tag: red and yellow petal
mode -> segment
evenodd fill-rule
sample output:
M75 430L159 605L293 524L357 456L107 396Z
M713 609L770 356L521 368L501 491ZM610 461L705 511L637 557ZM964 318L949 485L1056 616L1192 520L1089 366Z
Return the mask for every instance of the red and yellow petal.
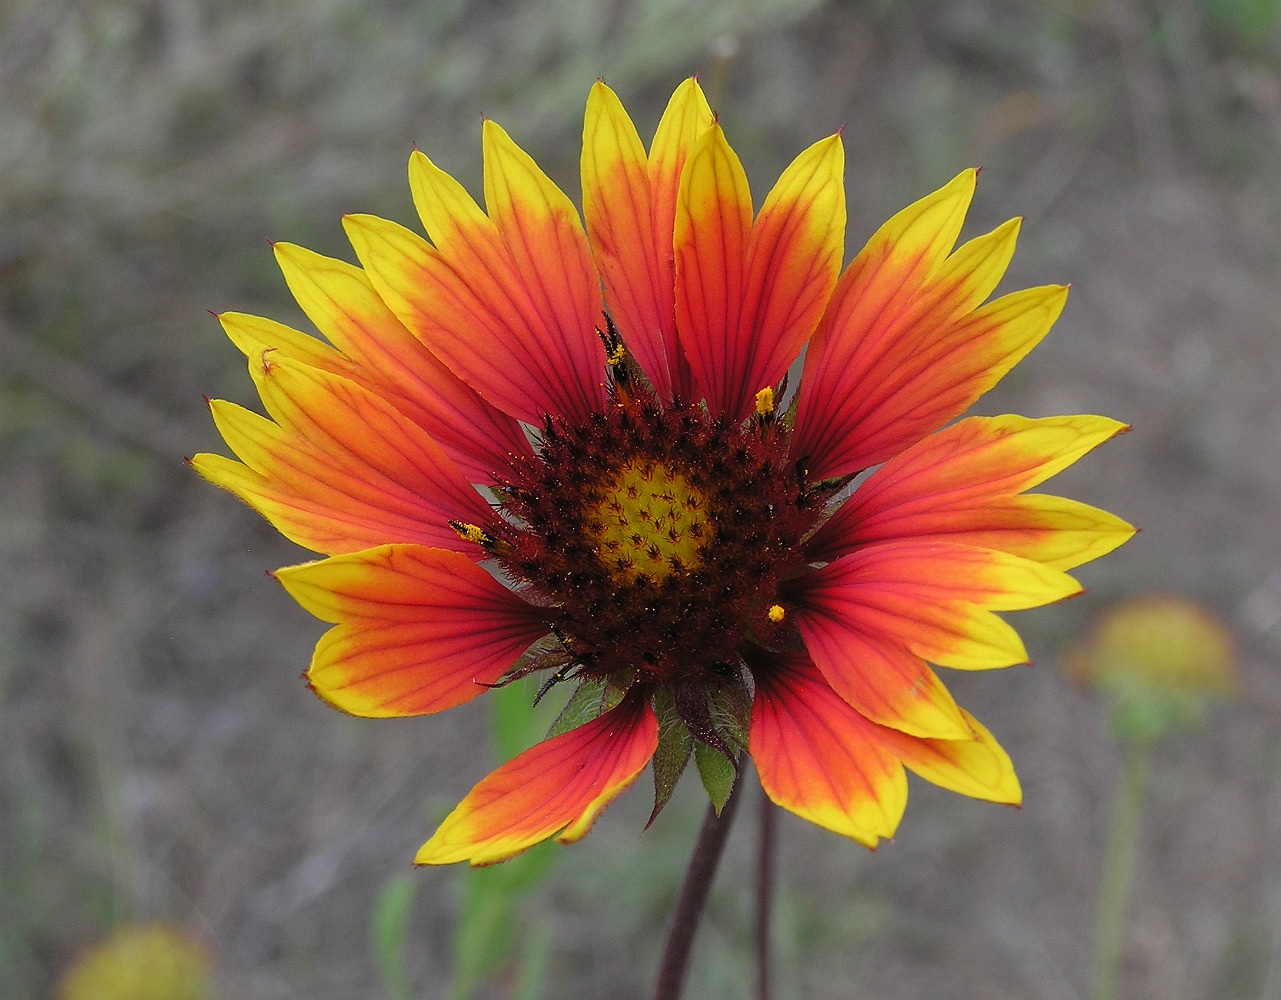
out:
M203 475L256 508L286 536L310 549L328 554L353 551L388 542L411 542L454 549L474 550L448 526L451 519L488 524L494 514L429 435L391 405L353 381L266 350L249 364L271 421L231 403L213 400L210 408L222 437L245 465L214 455L196 455L191 463Z
M674 332L672 286L664 285L658 245L651 219L650 192L646 152L634 125L615 93L598 80L589 93L585 115L581 167L584 218L593 253L604 283L606 303L629 348L662 398L671 398L673 390L664 337Z
M810 346L799 398L793 452L815 480L855 472L883 462L960 414L1009 370L1042 338L1060 313L1068 290L1057 286L1024 290L975 309L996 285L1011 255L1019 226L1013 221L949 254L972 194L975 172L967 171L941 190L906 209L881 228L842 276Z
M274 245L275 256L294 297L317 328L349 361L340 372L376 390L428 431L470 481L488 484L494 472L505 469L511 454L528 454L531 449L517 421L486 403L403 326L378 295L367 275L359 268L288 243ZM297 352L298 344L282 345L291 355L315 367L326 367ZM259 349L277 345L263 339Z
M882 746L897 756L909 770L936 785L969 797L1018 806L1022 800L1021 787L1009 756L986 728L962 708L962 714L971 732L970 738L954 740L916 738L888 728L878 730L878 739Z
M270 319L236 312L224 312L216 316L228 337L252 365L255 358L259 358L265 349L294 359L312 367L350 378L356 377L357 366L340 351L312 336Z
M805 641L830 642L842 634L870 637L903 647L931 663L962 669L988 669L1026 662L1027 653L1015 630L991 612L1037 607L1081 592L1080 585L1070 577L1041 563L1000 552L957 545L900 541L870 545L788 584L780 596L795 609L797 622Z
M659 254L660 288L664 297L664 341L674 395L685 400L693 399L697 394L689 364L676 329L674 293L676 267L673 252L673 237L681 177L690 152L699 138L713 126L714 115L696 78L689 78L676 89L660 119L650 150L648 161L651 221Z
M417 854L415 864L448 864L466 860L477 866L504 860L555 835L562 844L576 841L586 834L601 811L632 783L649 762L658 744L658 723L646 700L632 696L591 722L538 744L506 763L476 785Z
M756 687L750 727L750 751L763 788L772 801L809 821L871 847L894 834L906 806L907 784L901 762L877 740L877 729L834 692L803 653L775 654L760 652L748 659Z
M483 129L484 187L487 210L536 307L541 323L541 348L557 360L556 369L563 383L570 383L577 409L563 415L581 420L603 405L602 346L595 329L603 323L600 283L580 216L571 201L497 123L486 120Z
M438 712L473 699L500 678L528 646L548 632L538 610L502 585L489 573L459 553L413 545L386 545L277 571L276 577L298 603L322 620L336 624L318 643L307 678L315 693L333 705L352 714L373 717L403 716Z
M742 164L728 143L719 124L714 124L693 146L681 176L674 227L675 299L678 333L696 383L714 416L730 416L744 404L741 371L735 371L734 355L740 346L740 329L753 210L749 186Z
M860 371L895 347L892 328L896 320L911 308L922 287L942 267L957 238L973 195L977 171L967 170L939 190L897 213L877 231L842 275L808 350L799 396L793 453L804 457L817 479L842 474L850 458L845 453L858 446L849 441L847 426L855 415L841 412L856 407L859 387L853 381ZM831 416L840 417L839 426L828 427Z
M753 224L750 192L742 167L717 124L692 149L681 182L674 233L677 327L695 378L713 413L733 422L751 413L756 392L778 381L816 327L839 274L845 222L843 175L844 156L840 136L832 136L806 149L783 173Z
M807 543L807 556L814 561L835 561L863 545L894 539L956 543L995 549L1043 562L1057 569L1067 569L1109 552L1133 535L1134 528L1112 515L1076 502L1048 496L1017 494L1044 481L1126 428L1124 424L1099 416L1069 416L1035 419L1006 415L967 418L921 441L877 470Z
M661 398L693 398L691 375L676 334L672 240L678 179L693 142L711 125L712 116L696 80L689 79L676 90L661 123L648 159L635 127L615 93L600 80L593 86L587 103L581 164L584 217L594 256L604 283L606 302L626 344L648 376Z
M856 631L823 615L802 616L802 631L809 654L827 682L849 705L870 721L917 736L951 739L968 738L969 730L949 691L925 661L901 643Z
M372 216L346 216L343 223L367 275L388 307L450 370L491 404L516 419L539 425L548 413L579 422L604 405L604 351L594 329L600 321L601 300L583 229L565 199L497 126L487 123L485 131L487 191L494 217L486 216L461 186L419 151L410 158L410 181L415 203L435 247L403 227Z
M777 384L815 330L836 285L842 262L846 221L843 141L838 133L811 145L787 167L763 204L752 227L739 338L721 365L730 368L742 390L742 398L726 411L735 418L747 415L759 390Z

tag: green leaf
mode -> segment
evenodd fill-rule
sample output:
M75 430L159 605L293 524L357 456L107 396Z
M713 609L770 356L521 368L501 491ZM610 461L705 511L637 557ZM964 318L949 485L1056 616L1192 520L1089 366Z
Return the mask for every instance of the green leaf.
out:
M659 726L658 745L653 758L653 774L655 795L653 811L646 825L652 824L669 800L693 753L694 741L688 729L680 717L671 689L663 686L655 696L654 704Z
M507 678L520 672L522 677L532 674L560 669L572 663L573 658L558 637L554 635L547 635L534 642L520 655L507 672Z
M393 1000L410 1000L411 995L408 987L403 958L404 941L416 884L411 872L402 872L388 880L376 899L371 915L370 928L371 943L387 994Z
M701 779L718 816L733 790L736 776L736 765L726 758L721 752L698 741L694 748L694 755Z
M637 673L636 669L627 669L615 673L608 678L604 691L602 713L611 709L619 704L636 679Z
M602 681L585 681L580 685L551 726L546 735L548 739L567 732L596 718L606 710L605 705L606 684Z
M713 724L731 749L737 753L741 753L748 749L752 705L750 695L740 681L711 690L708 697L708 710Z

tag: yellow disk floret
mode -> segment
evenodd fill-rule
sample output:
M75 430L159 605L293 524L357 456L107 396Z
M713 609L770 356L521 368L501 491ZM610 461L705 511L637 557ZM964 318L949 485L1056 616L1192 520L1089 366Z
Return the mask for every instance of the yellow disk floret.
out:
M602 561L615 569L631 583L643 576L661 580L677 569L692 569L700 564L702 547L710 540L711 530L705 519L705 497L684 475L650 459L635 459L620 468L612 485L603 490L590 525L595 535Z

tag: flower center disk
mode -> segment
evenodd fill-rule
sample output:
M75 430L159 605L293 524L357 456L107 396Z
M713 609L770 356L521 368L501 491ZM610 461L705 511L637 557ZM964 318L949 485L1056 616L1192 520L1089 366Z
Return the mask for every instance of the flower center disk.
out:
M794 479L783 473L784 436L762 434L753 422L728 427L697 405L660 406L648 400L610 407L581 424L548 422L536 456L518 460L498 489L505 498L501 566L530 599L546 609L548 624L561 638L580 676L617 681L632 679L656 685L702 683L737 664L737 650L746 635L774 634L780 627L775 601L780 580L804 570L799 541L815 524L819 512L802 496Z
M615 483L604 489L600 502L588 523L588 532L596 536L602 562L615 568L619 576L631 583L643 576L659 582L674 572L696 569L702 563L701 551L711 534L704 515L707 497L682 474L662 463L635 457L619 469Z

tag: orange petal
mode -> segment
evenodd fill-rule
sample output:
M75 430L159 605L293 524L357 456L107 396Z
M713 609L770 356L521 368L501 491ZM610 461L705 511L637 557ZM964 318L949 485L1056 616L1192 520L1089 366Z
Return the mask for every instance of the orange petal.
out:
M830 136L801 153L780 177L753 225L750 193L742 167L717 125L693 147L682 179L675 228L677 313L680 335L697 383L703 388L713 413L735 422L751 411L757 391L778 381L815 328L835 284L840 265L845 219L842 146L839 136Z
M763 788L773 802L812 822L871 847L894 834L906 806L907 784L901 763L877 739L877 729L834 692L803 653L771 654L761 651L748 657L756 687L750 729L750 751Z
M648 163L651 217L659 259L660 289L664 297L664 339L674 394L685 400L693 399L696 393L692 373L676 331L675 308L675 260L673 250L674 230L680 181L686 161L696 141L712 127L714 117L697 79L691 77L678 86L662 115L651 145Z
M603 405L604 352L594 331L600 312L599 299L576 303L577 314L567 326L552 326L544 310L549 295L536 274L523 275L497 227L457 183L418 151L410 160L410 180L415 202L436 247L404 228L373 216L345 216L344 226L368 277L388 307L450 370L494 406L513 417L538 425L547 413L580 420ZM550 220L543 236L552 242L559 238ZM570 310L574 303L557 302L557 314Z
M681 177L674 228L676 314L679 336L696 381L714 417L732 417L743 405L742 371L734 357L739 350L747 257L753 210L747 178L739 160L716 123L693 146Z
M813 479L856 472L884 461L957 416L1011 368L1043 336L1060 313L1067 289L1052 286L1018 292L976 309L998 282L1012 253L1018 229L1017 219L971 242L947 257L973 193L974 173L968 170L941 190L901 212L875 235L840 279L808 352L798 405L793 454L804 460Z
M506 469L510 454L528 454L529 445L516 420L490 406L436 357L403 326L378 295L366 274L359 268L288 243L274 245L276 259L296 300L317 328L350 361L341 372L382 394L429 432L470 481L489 484L494 473ZM315 367L325 367L296 352L296 345L289 345L286 352ZM258 348L277 346L266 340Z
M555 835L562 844L582 838L601 811L641 773L657 748L658 726L654 712L643 699L632 696L591 722L531 747L478 783L417 854L415 864L448 864L466 860L478 866L503 860Z
M833 135L804 150L786 169L766 199L752 227L742 312L737 340L721 363L733 370L732 379L740 387L738 400L727 404L727 413L738 419L752 409L756 391L777 384L814 331L836 284L842 261L846 211L843 177L844 153L840 135Z
M530 644L548 632L538 610L499 583L492 575L459 553L413 545L386 545L277 571L276 577L299 604L321 619L336 624L318 643L307 677L315 693L338 708L360 716L387 717L438 712L473 699L501 677Z
M1034 419L1009 415L967 418L929 437L880 467L809 541L806 554L814 561L835 561L865 543L894 539L947 542L997 549L1066 569L1107 553L1133 535L1134 528L1112 515L1068 500L1044 496L1016 496L1067 467L1087 452L1126 428L1119 422L1096 416L1069 416Z
M1020 609L1043 605L1080 592L1080 585L1074 579L1039 563L1000 552L955 545L899 541L866 546L791 583L780 596L794 603L799 628L806 641L825 642L825 634L868 636L905 647L915 655L944 666L966 669L984 669L1026 662L1026 651L1016 632L991 611Z
M212 455L198 455L191 461L196 470L256 508L293 541L326 554L349 552L388 542L404 541L455 549L474 550L447 525L451 519L487 524L494 515L430 436L391 405L352 381L265 350L250 366L263 401L276 423L222 400L210 403L215 422L224 439L245 465Z
M987 730L970 713L960 710L972 734L969 739L955 740L918 739L890 729L880 729L878 735L881 744L900 759L909 770L937 785L970 797L1014 805L1022 802L1021 786L1008 755Z
M899 644L857 632L820 615L802 616L802 632L809 654L830 686L852 707L870 721L918 736L952 739L968 738L969 731L951 695L929 666L918 656Z
M590 91L585 116L581 166L584 216L595 260L603 278L607 305L628 346L661 397L670 400L675 390L671 373L672 361L681 358L675 336L674 291L671 257L671 221L664 232L654 224L647 159L640 137L617 96L600 80Z
M576 207L497 123L485 120L483 129L484 187L487 211L536 307L541 324L540 348L557 360L555 370L579 408L566 414L580 421L603 405L604 351L595 329L603 324L600 280L592 261L588 241Z

